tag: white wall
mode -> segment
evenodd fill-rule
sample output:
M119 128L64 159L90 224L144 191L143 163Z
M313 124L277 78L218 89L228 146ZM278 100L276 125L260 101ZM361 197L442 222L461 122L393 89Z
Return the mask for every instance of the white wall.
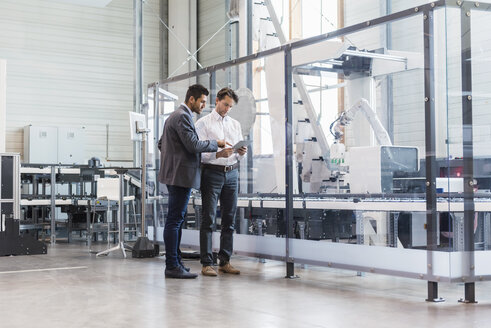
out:
M172 32L173 33L169 33L168 42L169 47L168 58L168 74L174 76L196 70L196 62L193 60L188 61L185 65L182 65L188 57L186 49L193 53L196 49L196 26L197 22L196 9L196 1L182 0L168 0L168 17L169 15L168 25Z
M202 45L220 29L228 20L226 13L226 1L220 0L208 0L204 1L200 0L198 4L199 19L198 20L198 48ZM226 42L227 27L222 30L206 45L199 51L199 60L204 67L220 63L228 60L227 53L230 47Z
M113 159L133 159L132 144L129 139L128 112L133 110L134 75L133 38L133 1L123 0L114 0L104 8L98 8L38 0L2 0L0 4L0 57L8 60L7 95L7 151L22 153L23 147L22 127L28 125L86 127L86 157L98 156L102 161L106 156L106 124L109 124L109 157ZM144 88L148 83L159 79L160 72L159 21L146 10L144 21ZM159 0L146 0L151 5L159 14Z
M198 48L206 43L198 53L198 58L201 64L205 67L221 63L229 60L237 56L236 49L236 34L231 35L229 30L233 27L229 24L217 33L218 30L229 20L226 14L228 10L227 1L221 0L200 0L198 3L198 23L197 44ZM231 69L216 71L216 91L223 87L227 86L236 87L227 83L235 81L237 69L233 68ZM247 24L247 17L241 17L242 21L238 24ZM199 81L204 84L208 82L206 77L202 77Z

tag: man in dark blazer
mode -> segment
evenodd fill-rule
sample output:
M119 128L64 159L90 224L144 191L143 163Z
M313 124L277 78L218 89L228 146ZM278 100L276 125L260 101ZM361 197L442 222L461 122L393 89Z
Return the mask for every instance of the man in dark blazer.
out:
M199 140L192 118L192 112L200 114L205 106L209 92L203 85L195 84L188 88L184 102L166 120L163 132L158 145L161 152L161 165L158 178L160 182L166 184L169 192L168 213L164 229L164 240L166 252L166 261L165 276L169 278L188 279L197 278L196 274L190 273L188 269L183 266L179 253L181 224L183 224L192 187L198 189L200 185L200 172L201 152L217 152L218 147L223 148L226 144L224 140Z

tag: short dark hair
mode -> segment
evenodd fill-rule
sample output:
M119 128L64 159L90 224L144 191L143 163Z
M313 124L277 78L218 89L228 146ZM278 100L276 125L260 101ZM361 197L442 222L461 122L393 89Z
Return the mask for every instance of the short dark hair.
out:
M225 87L224 86L217 94L218 101L219 100L221 100L225 98L225 96L228 96L233 99L236 104L237 104L239 99L237 95L231 88Z
M207 88L200 84L193 84L195 85L191 85L188 89L185 98L185 102L186 104L189 100L191 96L196 100L200 98L203 94L207 96L209 95L209 92Z

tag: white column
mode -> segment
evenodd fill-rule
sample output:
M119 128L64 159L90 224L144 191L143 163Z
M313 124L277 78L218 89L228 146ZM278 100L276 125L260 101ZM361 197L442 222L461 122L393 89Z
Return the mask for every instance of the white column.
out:
M6 61L0 58L0 153L5 152L6 142Z
M168 9L168 25L172 32L168 34L168 71L170 75L172 73L179 68L189 55L184 47L185 47L192 53L196 50L197 36L197 5L196 1L169 0ZM196 70L197 66L195 60L190 60L187 65L182 66L174 75L177 75ZM175 36L179 37L178 41Z
M240 0L239 5L239 21L238 25L239 31L239 52L238 57L243 57L248 55L247 50L247 39L248 23L248 19L247 15L251 14L253 13L248 13L247 8L247 0ZM247 76L246 69L247 65L239 65L239 88L246 87Z

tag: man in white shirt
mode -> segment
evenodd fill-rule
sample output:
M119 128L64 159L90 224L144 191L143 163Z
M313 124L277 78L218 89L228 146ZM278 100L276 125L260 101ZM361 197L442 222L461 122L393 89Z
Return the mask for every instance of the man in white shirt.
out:
M218 276L213 266L212 243L212 228L216 215L217 201L220 200L221 223L220 249L218 254L219 262L219 272L237 274L241 272L230 264L230 260L233 250L233 234L237 203L238 185L238 170L239 160L246 154L247 148L242 147L235 151L230 147L215 153L202 153L201 195L202 199L202 219L200 229L200 249L202 269L202 274L206 276ZM209 114L197 121L195 126L200 140L225 140L230 144L234 145L243 139L240 123L227 115L233 106L238 101L238 97L231 88L223 88L217 93L215 109Z

